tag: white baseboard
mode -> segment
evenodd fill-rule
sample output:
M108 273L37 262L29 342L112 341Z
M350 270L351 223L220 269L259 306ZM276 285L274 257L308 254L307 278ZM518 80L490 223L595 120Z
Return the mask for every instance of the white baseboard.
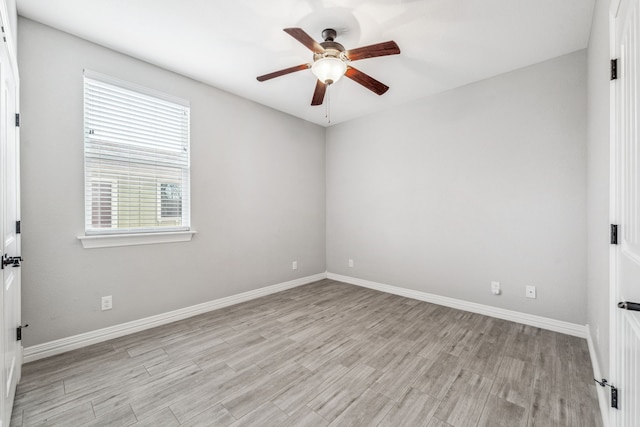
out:
M85 333L24 348L24 355L23 362L26 363L90 345L173 322L218 309L310 283L327 278L325 273L318 274L297 279L222 298L161 314L121 324Z
M605 427L609 427L609 419L608 415L609 407L609 402L606 393L606 387L595 386L596 388L603 425ZM589 325L586 324L587 342L593 370L594 378L600 380L603 378L601 373L597 356L591 335Z
M24 348L24 364L33 361L126 335L166 324L225 307L243 302L327 278L388 293L489 316L542 328L583 338L587 338L588 334L585 326L518 312L403 288L337 274L326 272L273 285L161 314L89 332Z
M399 287L327 272L327 278L388 293L432 303L453 308L467 311L537 327L582 338L587 338L586 326L572 323L500 308L422 292Z

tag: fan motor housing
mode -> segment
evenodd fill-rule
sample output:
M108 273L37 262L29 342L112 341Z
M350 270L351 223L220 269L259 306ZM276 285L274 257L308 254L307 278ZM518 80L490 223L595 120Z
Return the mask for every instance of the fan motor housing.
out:
M344 60L344 55L340 54L345 51L345 49L342 44L334 41L337 36L336 30L328 28L322 31L322 37L325 41L320 43L323 48L325 52L321 53L314 53L314 61L321 58L326 57L333 57L338 58Z
M331 41L326 41L319 44L324 48L324 52L320 53L314 53L313 57L315 61L322 58L328 57L332 57L340 59L344 61L348 59L344 53L345 50L343 46L339 43Z
M336 50L340 52L342 52L345 50L343 46L340 43L332 41L324 41L326 42L321 42L320 45L326 50Z

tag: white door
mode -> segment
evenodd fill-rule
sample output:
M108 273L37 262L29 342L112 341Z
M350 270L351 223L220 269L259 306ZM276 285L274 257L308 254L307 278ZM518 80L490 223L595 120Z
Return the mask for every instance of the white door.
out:
M21 270L18 258L21 252L20 236L16 228L20 213L19 160L19 139L16 124L17 99L16 94L16 82L6 43L0 42L0 170L0 190L1 194L0 221L2 268L2 345L3 366L2 375L2 426L9 426L10 417L17 384L20 378L22 361L22 345L17 339L17 329L20 324ZM8 262L10 258L15 258L16 262Z
M612 135L614 144L612 192L613 198L613 217L618 226L618 245L614 246L612 258L611 327L612 349L611 360L611 383L618 388L618 409L610 409L611 426L640 426L640 312L617 308L618 302L640 302L640 146L638 142L640 127L640 33L640 0L623 0L618 3L612 2L614 24L612 28L612 41L614 57L618 58L617 77L612 84Z

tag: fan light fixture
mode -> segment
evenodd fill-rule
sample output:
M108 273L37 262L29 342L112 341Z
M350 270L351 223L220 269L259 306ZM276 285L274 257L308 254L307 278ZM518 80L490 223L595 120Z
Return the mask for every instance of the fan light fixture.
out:
M327 56L316 60L313 64L311 68L312 73L322 82L329 85L338 81L345 73L347 69L347 66L345 62L339 58Z

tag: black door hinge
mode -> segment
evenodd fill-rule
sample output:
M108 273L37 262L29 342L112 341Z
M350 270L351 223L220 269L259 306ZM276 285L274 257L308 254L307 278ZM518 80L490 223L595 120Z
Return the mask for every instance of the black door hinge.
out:
M618 409L618 389L614 386L609 383L608 384L608 380L603 378L600 382L599 380L595 379L594 380L597 384L603 387L610 387L611 391L611 396L610 403L612 408Z
M21 232L21 221L19 220L17 221L16 222L16 226L15 230L16 234L20 234Z
M27 328L30 325L26 324L25 325L21 325L16 328L16 337L17 341L21 341L22 339L22 330L23 328Z
M616 80L617 78L617 64L618 60L617 58L615 59L611 59L610 72L610 79L612 80Z
M20 127L20 115L21 114L17 113L15 115L15 125L16 127Z
M618 244L618 225L614 224L611 224L610 237L610 243L616 245Z

